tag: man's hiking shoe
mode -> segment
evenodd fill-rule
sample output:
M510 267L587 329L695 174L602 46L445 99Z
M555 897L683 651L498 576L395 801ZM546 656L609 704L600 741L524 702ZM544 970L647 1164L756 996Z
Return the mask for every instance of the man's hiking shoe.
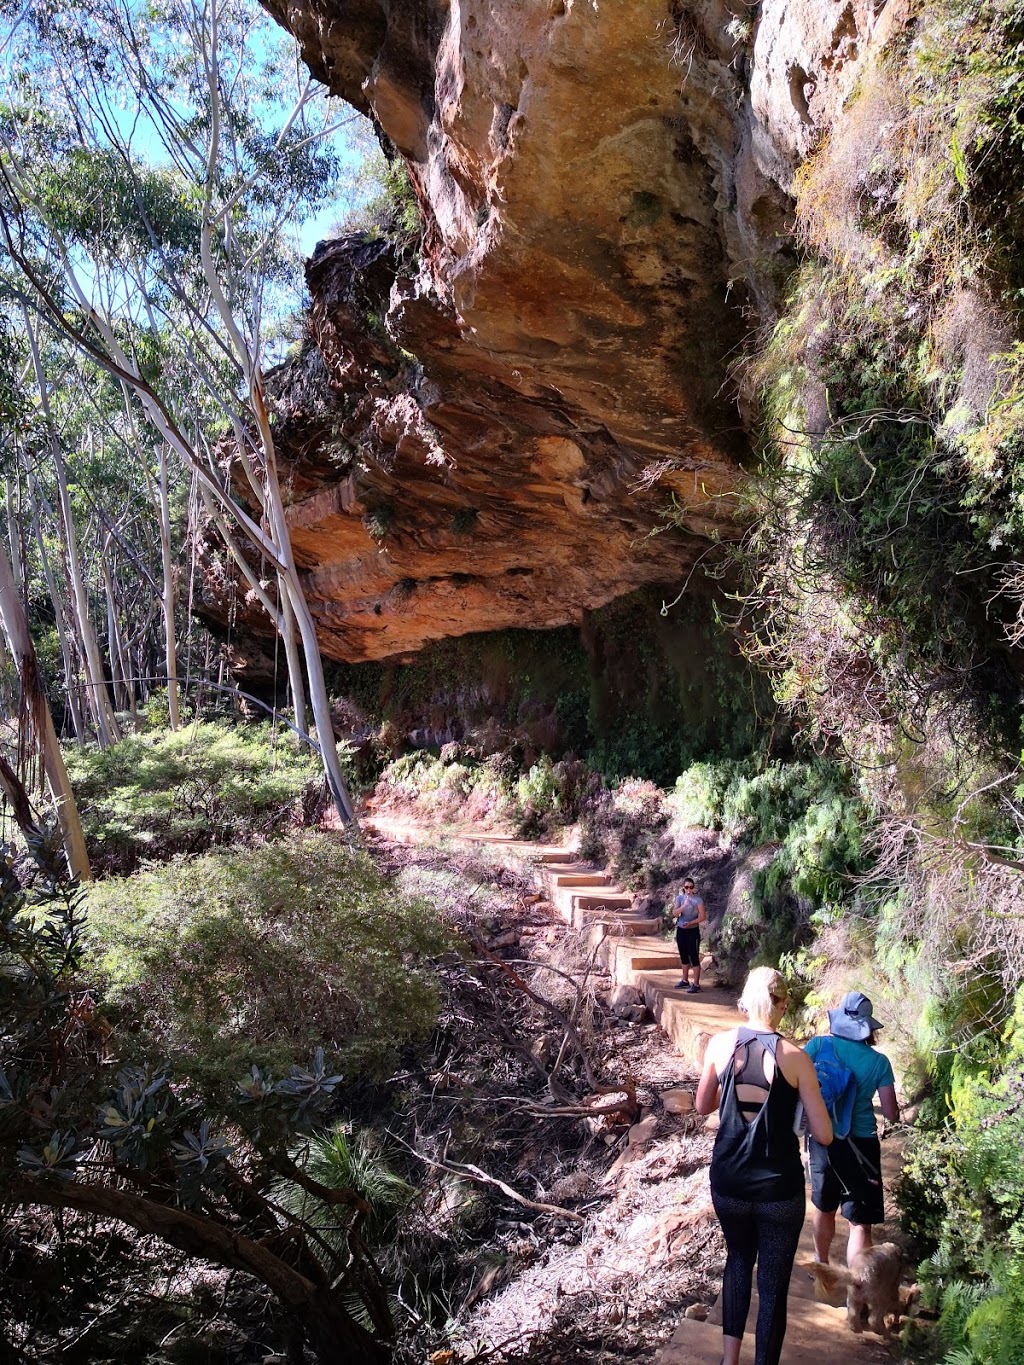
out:
M687 993L700 993L700 986L696 984L690 984L687 988Z
M681 979L676 985L675 989L682 989L689 990L689 985L686 979Z

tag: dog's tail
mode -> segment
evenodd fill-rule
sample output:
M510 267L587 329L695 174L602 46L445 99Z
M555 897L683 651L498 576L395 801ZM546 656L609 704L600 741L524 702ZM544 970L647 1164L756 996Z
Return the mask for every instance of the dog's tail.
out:
M815 1260L798 1262L799 1268L810 1273L815 1280L814 1295L816 1300L835 1306L842 1306L846 1299L846 1290L854 1278L847 1267L833 1265Z

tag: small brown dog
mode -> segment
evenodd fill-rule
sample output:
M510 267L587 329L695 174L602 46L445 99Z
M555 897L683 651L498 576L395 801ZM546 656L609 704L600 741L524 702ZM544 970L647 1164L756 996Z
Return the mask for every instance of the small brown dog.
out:
M886 1338L899 1321L900 1311L899 1283L904 1263L903 1253L895 1243L886 1242L867 1249L856 1256L849 1268L834 1266L820 1262L801 1262L799 1267L810 1272L816 1279L815 1296L825 1301L841 1307L843 1288L846 1292L847 1322L851 1331L858 1333L863 1330L863 1317L866 1309L870 1330Z

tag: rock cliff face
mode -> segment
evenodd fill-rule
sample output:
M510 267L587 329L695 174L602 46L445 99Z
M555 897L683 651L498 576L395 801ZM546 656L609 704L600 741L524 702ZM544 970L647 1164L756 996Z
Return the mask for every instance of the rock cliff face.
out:
M748 432L728 372L743 338L768 319L793 256L788 194L799 163L837 115L864 62L904 16L897 0L694 0L264 0L273 15L296 35L312 73L376 122L409 166L424 223L421 252L412 264L385 241L356 237L322 244L307 267L312 306L304 354L274 377L280 452L290 472L294 542L327 655L349 662L409 653L430 639L507 626L545 627L563 624L647 582L677 586L717 538L734 536Z

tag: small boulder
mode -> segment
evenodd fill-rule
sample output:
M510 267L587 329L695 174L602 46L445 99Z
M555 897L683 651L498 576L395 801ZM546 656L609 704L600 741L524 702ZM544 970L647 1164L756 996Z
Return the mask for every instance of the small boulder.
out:
M647 1020L649 1012L645 1004L630 1005L624 1004L613 1005L613 1014L624 1022L639 1024L643 1023Z
M651 1114L630 1127L628 1134L628 1143L630 1147L642 1150L647 1146L654 1136L657 1126L657 1117Z
M695 1303L688 1306L684 1313L684 1317L691 1320L706 1321L709 1310L707 1305L700 1303Z
M519 939L519 934L518 930L511 929L492 937L487 945L490 951L494 951L518 945Z
M609 993L609 1003L612 1009L619 1005L635 1006L644 1003L640 992L636 986L620 983L615 983Z
M689 1113L694 1110L694 1096L690 1091L679 1088L667 1090L661 1094L662 1105L667 1113L677 1115Z

